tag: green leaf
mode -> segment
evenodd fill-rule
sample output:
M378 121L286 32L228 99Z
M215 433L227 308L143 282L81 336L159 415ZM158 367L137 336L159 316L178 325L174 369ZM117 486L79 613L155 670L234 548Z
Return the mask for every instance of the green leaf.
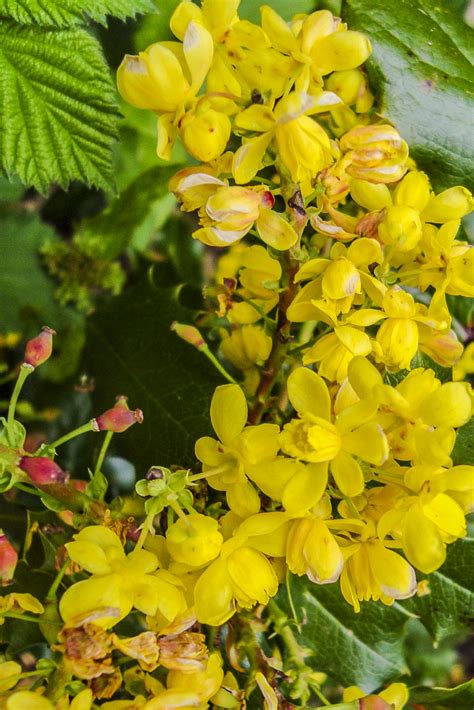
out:
M214 387L222 383L221 378L203 356L191 346L179 339L169 328L173 320L192 322L192 313L178 303L179 288L159 288L151 277L102 305L90 320L85 361L88 371L96 380L96 390L93 396L94 410L97 414L111 406L116 395L124 393L129 396L130 406L142 408L144 415L144 423L114 437L114 450L132 461L140 475L150 466L178 464L185 466L195 465L194 446L197 437L210 433L209 406Z
M242 0L239 9L239 15L241 19L260 24L260 7L265 4L271 7L286 20L290 20L295 14L302 13L310 13L316 9L320 3L315 0L292 0L292 3L287 0L270 0L267 2L256 2L256 0Z
M102 472L98 470L92 475L89 471L91 479L87 485L85 490L86 494L95 499L103 500L108 487L108 479Z
M446 562L439 570L428 577L429 583L429 594L412 598L401 603L404 608L418 616L435 641L440 642L443 638L457 633L465 629L474 617L474 566L472 562L474 554L474 538L466 538L457 541L449 546Z
M427 708L433 708L433 710L442 710L442 708L453 708L456 710L470 710L474 705L474 681L471 680L453 688L421 687L410 688L410 702L420 704Z
M75 240L84 253L89 253L97 259L116 259L135 240L139 239L147 245L157 227L163 211L163 198L169 197L168 181L176 171L176 167L166 167L156 166L143 173L127 187L117 199L103 212L82 224L75 236ZM176 203L171 195L171 206Z
M65 188L73 178L107 190L113 188L112 159L112 145L117 135L116 123L118 116L113 85L98 42L87 32L81 29L53 31L34 26L29 27L6 21L0 23L0 163L8 176L17 174L23 182L45 193L52 181Z
M428 173L438 189L460 184L473 188L472 167L474 144L470 138L472 131L472 105L473 75L472 68L473 46L470 30L449 0L441 0L435 4L430 0L346 0L342 17L350 27L366 33L373 45L373 54L368 63L369 75L376 93L381 102L380 114L393 123L410 146L410 152L420 168Z
M474 417L469 422L457 431L456 442L452 454L451 454L454 465L474 465Z
M333 584L325 586L314 584L306 578L290 576L290 586L294 607L298 612L301 634L291 627L298 643L312 652L308 665L329 674L332 678L346 686L355 684L367 692L371 692L396 676L407 671L403 653L404 627L410 616L401 608L384 606L380 603L364 602L359 614L355 614L352 607L344 600L337 585ZM285 585L281 585L277 600L278 605L284 609L291 619L292 614Z
M38 24L62 27L83 23L89 18L105 25L108 14L123 20L129 17L134 17L139 13L148 12L154 10L154 4L152 0L0 0L0 15L11 18L22 24Z

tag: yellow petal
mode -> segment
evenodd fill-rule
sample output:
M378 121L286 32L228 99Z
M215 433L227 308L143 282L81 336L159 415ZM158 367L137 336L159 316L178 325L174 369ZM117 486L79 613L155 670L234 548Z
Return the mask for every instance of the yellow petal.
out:
M268 458L274 458L278 452L279 448L279 442L278 438L279 432L279 426L275 424L266 423L256 426L247 426L239 437L236 447L244 459L246 463L253 465L261 462Z
M330 407L331 403L328 389L323 379L313 371L304 367L298 367L289 376L287 381L288 395L291 403L297 412L302 413L309 413L323 419L329 420L330 416Z
M274 596L278 589L278 580L272 566L265 556L253 549L247 547L243 547L234 551L227 560L229 574L231 578L237 601L247 609L258 603L267 604L270 597Z
M395 552L384 547L382 543L375 543L370 546L370 566L374 576L384 594L393 599L404 599L412 596L416 591L416 576L414 570L408 562Z
M256 490L248 481L236 483L228 487L226 491L226 497L230 510L241 518L246 518L259 512L260 508L260 499Z
M349 497L353 497L361 494L364 489L364 476L361 468L354 458L345 451L341 451L330 463L331 472L340 491L345 495Z
M6 700L6 710L54 710L55 707L51 701L35 692L29 691L19 691L14 693Z
M359 397L363 398L372 396L373 390L375 386L383 384L383 379L377 368L364 357L359 356L352 359L348 367L348 372L349 382Z
M339 546L324 522L320 520L315 519L312 523L309 533L305 540L303 553L307 564L307 568L306 572L309 579L314 582L320 584L326 584L335 582L340 576L344 563L343 555Z
M328 467L327 463L309 463L287 483L284 489L282 499L282 503L286 511L291 515L297 516L303 515L319 501L326 489L328 477Z
M60 599L59 608L60 613L65 623L73 625L90 621L108 629L129 613L133 605L133 601L127 594L122 592L122 577L117 574L109 574L109 575L94 577L78 582L67 589Z
M172 32L179 40L183 40L188 26L191 21L203 24L203 14L201 9L192 2L188 0L184 0L178 4L171 17L169 25Z
M387 460L389 452L389 446L385 434L380 426L373 422L361 425L356 430L346 434L342 438L342 446L348 452L366 461L375 465L380 465Z
M468 214L472 208L472 195L465 187L457 186L444 191L432 199L428 204L421 217L424 221L438 223L444 223L449 221L458 219Z
M444 534L458 538L466 535L466 524L464 512L460 506L450 496L440 493L427 503L422 505L423 512L426 517L437 526L438 529Z
M470 395L470 386L466 383L457 383L449 382L444 384L425 398L417 409L417 414L427 423L433 426L459 427L468 422L471 416L472 410L472 401Z
M397 186L394 193L394 201L396 205L400 205L411 208L421 213L424 210L430 199L430 185L429 180L426 174L420 171L411 171L405 176Z
M372 50L370 42L366 36L358 32L352 31L336 32L315 42L312 47L311 53L321 74L325 75L333 71L338 71L352 69L361 65L369 56Z
M192 21L188 24L183 41L183 49L185 58L191 74L191 82L190 91L193 95L196 94L203 82L211 65L214 51L212 37L206 28L197 22Z
M248 408L244 393L238 385L230 384L218 386L215 391L211 402L210 413L211 420L214 430L219 438L224 444L229 445L241 432L245 426L248 415Z
M302 470L303 464L291 459L280 457L274 459L268 459L255 465L246 466L246 474L259 488L264 494L276 500L281 500L285 486L297 473Z
M389 188L384 184L377 184L354 178L351 181L350 193L352 197L357 204L371 211L378 210L382 210L383 208L392 206L392 200Z
M423 573L428 574L439 568L445 560L446 556L446 547L435 524L424 515L421 505L417 503L411 507L406 516L403 529L403 548L407 558L413 565Z
M232 171L236 184L246 184L250 182L261 168L264 155L268 146L271 141L273 136L272 132L267 132L262 135L248 140L235 152L233 160Z
M228 116L213 109L208 109L195 112L190 112L182 119L180 127L182 139L185 147L190 155L203 162L209 162L217 158L224 152L231 133L231 125Z
M241 112L235 117L235 125L248 131L263 132L271 130L275 122L275 119L273 113L269 107L259 104L253 104Z
M298 237L293 227L279 214L270 209L261 207L259 216L256 221L256 227L259 235L264 242L275 249L281 251L286 250L294 246L297 241Z
M217 560L210 565L203 573L198 580L194 589L194 600L197 620L201 623L208 624L212 626L218 626L224 623L234 614L235 610L232 585L230 576L227 570L227 562L224 560Z
M273 46L276 50L285 54L290 54L298 49L298 43L296 38L287 23L268 5L264 5L260 8L261 18L261 26L269 38Z

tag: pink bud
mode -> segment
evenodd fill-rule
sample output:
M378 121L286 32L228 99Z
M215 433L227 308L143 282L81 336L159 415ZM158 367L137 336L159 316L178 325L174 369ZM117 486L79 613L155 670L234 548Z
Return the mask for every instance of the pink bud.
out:
M261 198L262 206L266 207L264 208L272 209L275 203L275 198L271 191L266 190L262 193Z
M22 470L26 472L34 483L41 484L66 483L68 479L68 475L53 461L47 457L28 457L24 456L21 460L19 465Z
M130 410L127 404L127 397L123 396L118 396L114 407L106 411L95 419L99 431L105 430L117 433L121 433L135 423L143 423L143 413L140 409Z
M18 558L17 552L4 533L0 528L0 582L2 586L11 582L13 578Z
M199 350L207 346L201 334L198 329L193 326L186 324L182 324L176 321L171 324L171 329L183 340L187 342L192 345Z
M55 331L47 326L44 326L40 334L27 342L25 350L24 360L23 362L33 367L34 368L42 364L47 360L48 360L52 352L53 337L56 333Z

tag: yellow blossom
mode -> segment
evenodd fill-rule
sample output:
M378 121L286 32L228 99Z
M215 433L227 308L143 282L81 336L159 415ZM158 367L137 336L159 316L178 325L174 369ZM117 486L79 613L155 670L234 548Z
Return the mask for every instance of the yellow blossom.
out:
M244 325L231 331L230 334L226 331L222 332L222 338L220 346L220 350L224 357L238 369L242 371L246 371L264 363L267 359L270 353L272 346L272 339L265 332L263 328L253 325Z
M148 615L153 616L159 612L170 622L185 609L184 597L180 589L171 583L166 573L158 569L158 560L154 554L145 550L138 550L126 555L119 538L114 532L102 526L88 526L76 535L74 541L66 544L70 558L92 574L90 578L76 583L63 594L60 601L59 610L66 624L73 625L89 620L105 628L112 626L127 615L134 607Z
M220 442L208 436L200 438L196 443L196 456L203 464L203 471L211 487L217 490L225 490L229 508L242 517L256 513L260 508L260 500L255 490L247 480L248 466L255 464L259 464L276 456L279 448L278 438L279 428L276 424L263 424L256 426L246 426L248 410L244 394L239 385L224 385L216 388L211 404L211 422Z
M388 443L382 428L374 420L377 408L373 403L368 400L359 402L341 411L334 420L331 416L331 400L327 386L322 378L314 372L306 368L297 368L290 375L287 382L289 399L299 416L284 426L280 439L281 448L287 454L299 460L320 464L327 471L328 464L337 485L343 494L349 496L359 495L364 487L364 477L362 469L355 457L380 466L388 457ZM302 498L309 482L303 476L300 481ZM307 471L306 477L311 477L311 472Z
M341 138L340 143L343 152L347 154L347 173L353 177L375 183L390 183L398 181L405 173L407 169L408 146L393 126L384 125L357 126L353 128Z
M195 567L201 567L217 557L224 539L218 529L218 524L215 519L198 513L192 513L184 518L180 518L167 529L166 536L166 541L168 552L173 560Z

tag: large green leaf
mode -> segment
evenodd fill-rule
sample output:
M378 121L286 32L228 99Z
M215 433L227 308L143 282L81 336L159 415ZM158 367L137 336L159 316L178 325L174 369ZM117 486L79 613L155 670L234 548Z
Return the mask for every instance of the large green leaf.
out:
M425 708L435 710L440 710L443 708L453 708L453 710L471 710L474 705L474 681L471 680L453 688L443 688L435 687L431 688L425 687L416 687L410 689L410 702L416 703Z
M472 171L474 144L472 140L473 45L470 31L451 0L441 0L435 3L430 0L345 0L343 18L351 28L365 32L373 44L373 54L368 64L370 77L381 104L380 113L394 124L409 144L411 152L419 167L428 173L438 188L461 184L473 187Z
M437 643L444 638L466 629L474 617L474 538L466 538L451 544L448 548L448 553L446 562L439 570L429 576L429 593L423 596L417 596L402 603L403 607L418 616L433 638Z
M0 15L11 18L22 24L38 24L64 27L84 22L87 17L104 24L108 15L123 19L134 16L139 13L151 11L155 8L152 0L0 0Z
M292 625L292 630L299 644L313 653L307 662L311 667L329 674L332 678L346 686L356 684L367 692L371 692L393 678L407 671L403 653L404 626L410 617L401 607L390 607L371 602L364 603L359 614L355 614L351 606L342 598L338 585L321 586L311 583L308 579L290 576L290 585L294 608L298 610L301 633L297 632ZM286 587L282 584L277 599L278 605L285 610L290 619L292 615Z
M469 422L457 431L456 442L452 454L452 458L455 465L474 465L474 417Z
M178 303L178 288L159 288L151 277L101 306L89 323L88 344L86 355L86 366L97 382L93 400L96 414L112 405L115 395L126 394L130 399L130 406L142 408L145 418L143 424L115 437L114 447L133 462L140 473L152 465L165 465L178 464L189 466L196 464L193 453L196 437L210 433L209 406L214 387L223 381L203 356L191 346L180 340L169 328L173 320L192 322L192 313Z
M115 94L108 70L97 41L83 29L51 31L36 26L28 27L5 21L0 23L0 163L8 175L17 174L23 182L45 192L52 181L64 187L74 178L89 184L108 189L113 185L111 150L117 132L116 124L118 116L115 101Z

